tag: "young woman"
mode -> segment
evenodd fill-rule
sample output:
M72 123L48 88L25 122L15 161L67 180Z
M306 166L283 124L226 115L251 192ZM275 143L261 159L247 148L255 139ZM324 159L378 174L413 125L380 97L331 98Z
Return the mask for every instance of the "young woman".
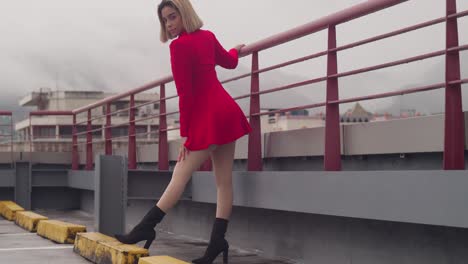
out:
M158 14L161 26L161 40L164 44L170 39L174 39L170 45L171 63L172 71L179 99L180 119L180 135L186 140L180 147L177 163L171 180L160 200L127 235L116 235L117 239L123 243L131 244L146 240L145 248L149 248L156 235L154 228L162 219L165 215L179 200L193 172L199 168L207 158L211 157L217 186L217 204L216 215L209 243L204 255L200 258L193 260L193 263L212 263L219 254L223 253L224 264L228 262L228 243L225 238L228 222L231 214L233 198L232 181L232 172L236 140L252 131L250 124L240 108L219 82L215 69L216 65L229 69L237 68L239 51L244 45L239 45L228 52L222 47L213 33L202 29L203 23L194 10L189 0L163 0L158 7Z

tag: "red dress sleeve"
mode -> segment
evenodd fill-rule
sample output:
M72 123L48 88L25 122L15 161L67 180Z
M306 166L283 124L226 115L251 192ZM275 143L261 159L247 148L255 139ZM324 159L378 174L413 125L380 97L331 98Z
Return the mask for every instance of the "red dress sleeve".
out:
M215 44L215 60L216 64L224 68L229 69L234 69L237 67L238 63L238 51L234 48L228 51L225 50L219 42L214 34L212 32Z
M192 88L193 60L192 58L193 54L190 50L190 45L177 41L173 41L170 46L171 64L172 72L176 87L177 93L179 97L180 125L180 137L187 137L190 121L190 114L192 110L193 102L194 101Z

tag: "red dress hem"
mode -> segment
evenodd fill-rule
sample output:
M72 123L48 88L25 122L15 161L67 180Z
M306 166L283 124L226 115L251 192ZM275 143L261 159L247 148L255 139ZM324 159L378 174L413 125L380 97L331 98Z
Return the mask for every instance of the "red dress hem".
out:
M230 143L239 139L246 135L251 134L249 133L253 130L250 129L249 131L244 133L240 135L236 135L233 139L229 139L223 140L219 142L218 141L207 143L209 144L205 144L199 147L193 147L188 145L190 144L186 144L188 142L188 138L185 144L184 145L188 150L193 151L198 151L208 149L210 145L214 144L218 145L222 145Z

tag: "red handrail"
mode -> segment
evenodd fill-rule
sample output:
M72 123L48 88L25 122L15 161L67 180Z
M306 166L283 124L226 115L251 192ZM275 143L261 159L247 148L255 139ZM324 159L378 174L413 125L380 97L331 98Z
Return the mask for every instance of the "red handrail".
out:
M31 116L68 116L73 115L72 111L33 111L28 114Z

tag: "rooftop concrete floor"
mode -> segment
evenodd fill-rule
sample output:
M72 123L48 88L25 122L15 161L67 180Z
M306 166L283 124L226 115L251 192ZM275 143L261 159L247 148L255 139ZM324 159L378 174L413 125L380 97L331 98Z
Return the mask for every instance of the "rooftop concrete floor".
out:
M15 264L58 263L76 264L83 263L91 263L80 256L73 252L73 245L64 245L56 243L29 232L19 227L13 222L8 221L0 217L0 264L15 263ZM162 232L160 231L150 249L150 256L161 255L167 255L192 263L189 261L202 255L207 245L206 241L195 240L195 239ZM34 210L38 213L55 220L59 220L87 226L87 230L90 232L94 231L93 224L93 216L81 211ZM295 262L284 260L276 260L263 258L251 252L237 248L230 248L229 263L236 264L290 264ZM215 263L222 263L220 256Z

